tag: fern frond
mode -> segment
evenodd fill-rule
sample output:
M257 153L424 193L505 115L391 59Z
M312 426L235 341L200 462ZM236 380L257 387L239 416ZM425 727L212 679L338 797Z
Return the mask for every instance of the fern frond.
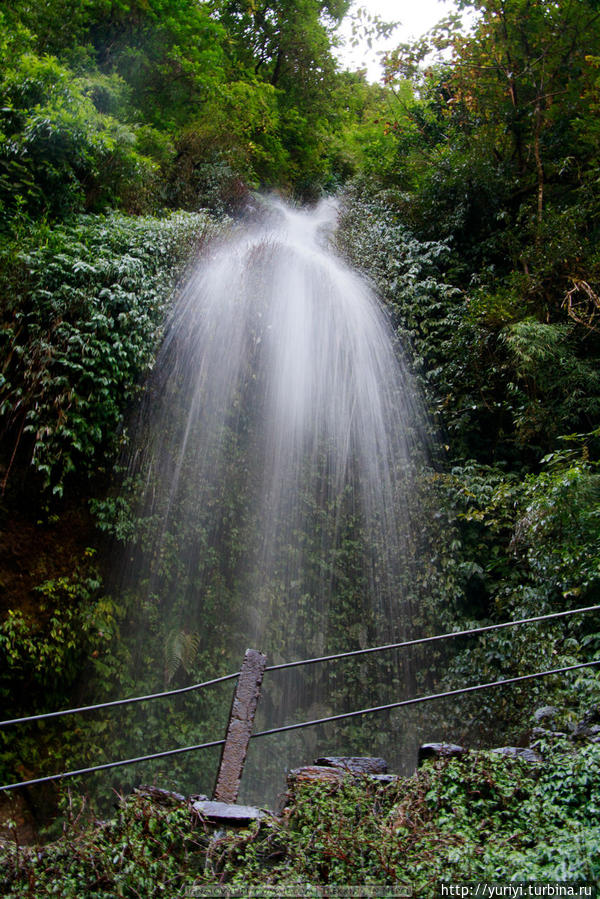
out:
M190 633L179 629L172 629L167 635L164 651L165 659L165 683L169 685L181 666L187 674L191 673L197 658L200 646L200 635L194 632Z

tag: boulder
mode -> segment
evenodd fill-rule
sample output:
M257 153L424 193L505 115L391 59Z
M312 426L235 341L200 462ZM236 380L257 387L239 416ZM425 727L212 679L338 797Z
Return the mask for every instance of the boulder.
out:
M386 773L387 774L376 774L368 775L369 780L378 782L382 784L387 785L395 782L399 779L399 775Z
M147 798L160 805L180 805L186 803L186 797L179 793L170 791L154 786L147 786L143 785L134 790L135 793Z
M425 760L433 758L442 758L461 757L468 751L463 747L457 744L445 743L432 743L422 744L419 749L418 754L417 767L420 767Z
M531 748L518 747L510 746L493 748L491 751L496 754L512 758L518 758L531 763L538 763L543 761L541 756Z
M287 779L289 787L292 789L298 784L314 782L322 782L337 783L341 782L348 776L349 772L341 768L319 765L306 766L289 771Z
M587 739L593 742L598 742L600 735L600 705L595 705L586 711L582 719L572 727L572 736L576 739Z
M339 768L353 774L387 774L388 768L386 760L379 757L322 757L315 760L314 765L321 766Z
M559 714L559 709L549 705L538 708L534 713L534 717L537 724L541 724L544 722L553 726L556 718Z
M338 757L326 757L317 760L318 764L306 766L289 771L287 779L289 793L293 794L298 785L317 782L334 784L340 783L349 778L359 782L364 779L386 785L394 782L398 779L397 775L382 772L381 768L387 769L387 764L383 759ZM347 763L343 765L324 764L334 758L338 761ZM350 762L357 762L358 764L347 764ZM375 773L370 773L376 769L380 769Z

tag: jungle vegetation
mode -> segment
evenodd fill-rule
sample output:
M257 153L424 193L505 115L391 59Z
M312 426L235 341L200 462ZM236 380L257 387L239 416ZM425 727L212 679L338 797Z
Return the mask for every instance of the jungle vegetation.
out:
M600 595L600 9L596 0L475 0L476 23L466 33L451 16L425 37L388 54L381 85L341 68L334 55L336 25L349 13L350 0L197 0L46 0L15 0L0 11L0 692L5 719L139 692L125 636L133 626L131 604L107 589L113 546L133 539L137 526L126 500L115 488L129 418L139 403L175 290L191 257L252 213L258 193L275 190L302 203L336 192L342 205L337 248L375 284L422 389L437 450L423 473L417 496L425 521L418 548L424 561L411 598L426 631L448 631L596 604ZM443 689L594 660L600 646L595 614L458 641L444 666L423 662L423 683ZM439 712L437 735L486 747L517 740L529 728L536 705L555 704L571 722L600 702L599 676L591 669L446 704ZM0 777L3 783L103 761L126 730L146 747L139 720L133 717L0 732ZM158 624L147 653L159 650L165 683L179 685L233 670L223 647L161 631ZM189 717L184 700L168 714L181 746L208 738L228 701L217 695ZM176 828L180 824L130 806L117 827ZM431 794L446 809L443 787L428 781L406 800L418 804ZM48 787L35 796L40 820L56 809L56 792ZM251 841L230 851L256 867L262 844ZM548 788L544 801L561 804L545 783L523 787L523 797ZM143 728L165 728L160 711L152 709ZM213 634L220 619L216 601L208 629ZM598 877L598 842L581 852L594 855ZM499 769L501 805L508 795ZM577 772L576 760L555 761ZM385 815L398 813L388 796Z

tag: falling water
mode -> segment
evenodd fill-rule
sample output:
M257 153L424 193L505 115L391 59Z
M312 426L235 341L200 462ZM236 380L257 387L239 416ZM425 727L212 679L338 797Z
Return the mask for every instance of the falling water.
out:
M337 218L334 204L325 201L312 211L292 210L277 201L263 224L238 233L201 262L181 293L168 326L135 434L129 474L139 497L137 547L128 558L121 588L137 593L145 618L140 660L160 632L164 653L160 671L167 684L185 676L210 676L221 652L238 661L247 645L262 649L273 663L403 639L411 629L407 586L411 576L411 496L415 459L420 447L418 401L387 319L369 285L327 246ZM261 703L266 724L282 723L287 716L339 710L377 698L381 682L401 684L411 675L406 666L392 670L380 661L351 675L301 670L266 689Z

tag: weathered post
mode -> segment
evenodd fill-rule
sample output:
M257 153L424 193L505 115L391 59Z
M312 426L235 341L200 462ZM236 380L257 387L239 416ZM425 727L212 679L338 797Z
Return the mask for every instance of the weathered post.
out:
M217 802L235 803L238 796L242 774L245 762L266 663L266 654L247 648L234 695L213 798Z

